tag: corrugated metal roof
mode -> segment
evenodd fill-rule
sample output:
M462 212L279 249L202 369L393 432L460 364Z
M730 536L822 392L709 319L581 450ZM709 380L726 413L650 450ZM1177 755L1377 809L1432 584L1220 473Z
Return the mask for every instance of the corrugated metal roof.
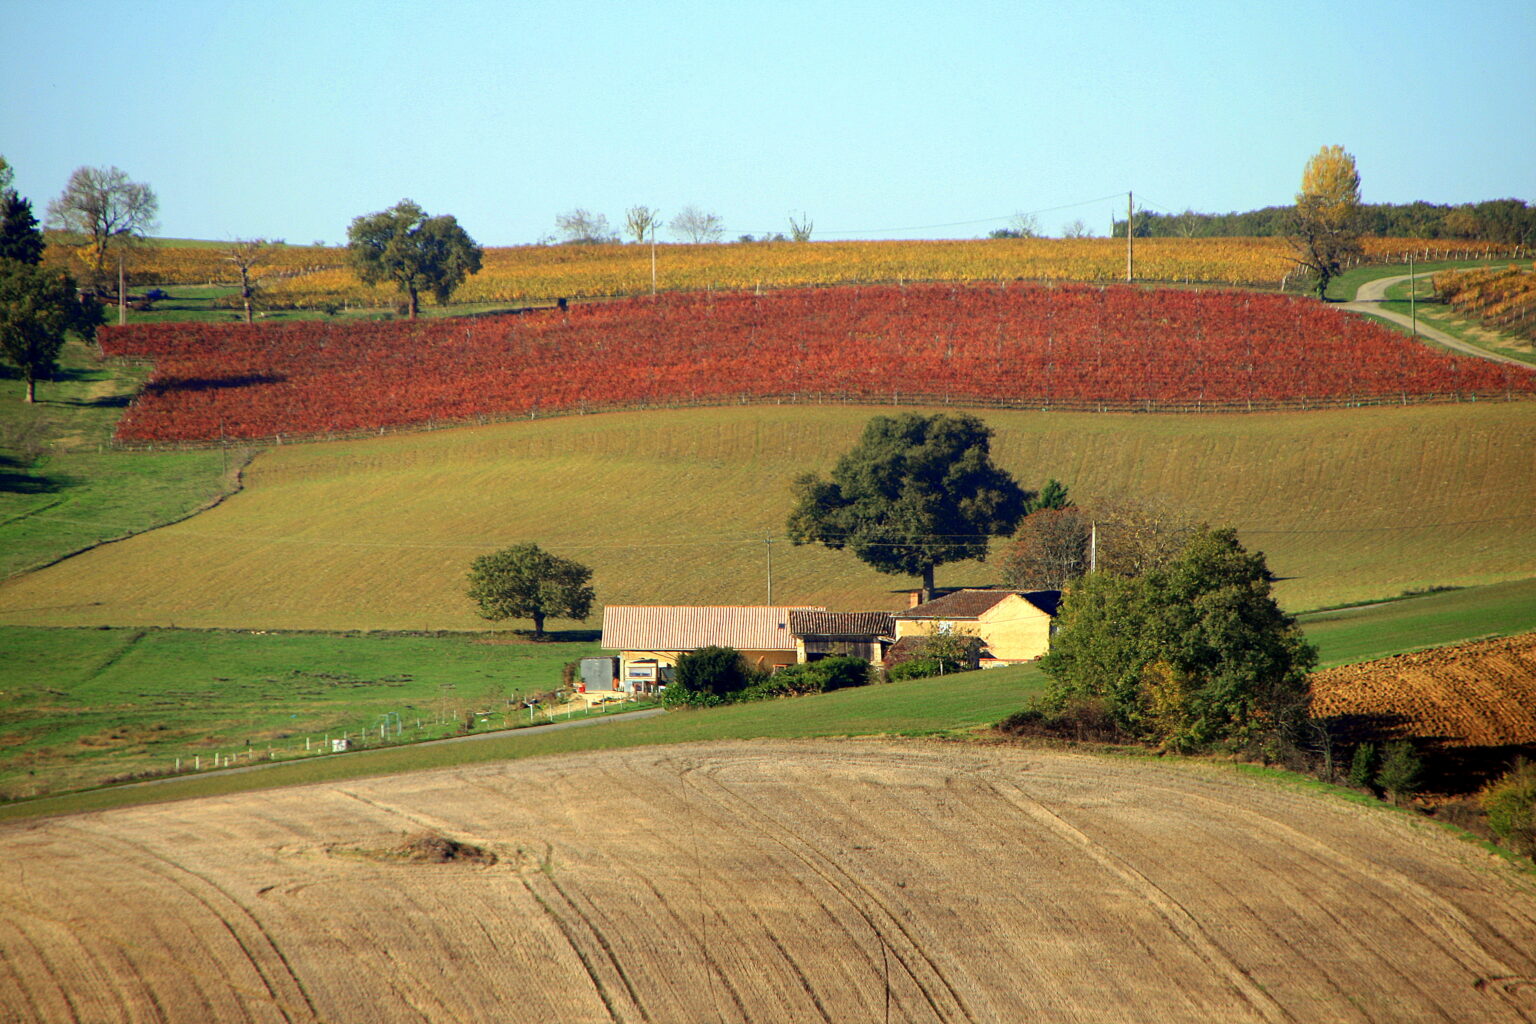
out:
M895 618L892 612L831 612L816 610L793 610L790 615L789 623L791 635L802 637L806 636L895 637Z
M756 606L615 606L605 606L601 645L603 649L639 651L686 651L712 645L733 647L739 650L794 650L795 642L789 628L789 615L795 611L821 611L825 609Z

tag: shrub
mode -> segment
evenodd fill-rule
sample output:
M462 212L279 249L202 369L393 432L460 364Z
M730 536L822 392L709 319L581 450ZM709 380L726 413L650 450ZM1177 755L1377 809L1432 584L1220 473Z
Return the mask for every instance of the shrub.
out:
M1485 787L1478 798L1488 817L1488 824L1497 836L1515 852L1536 857L1536 763L1522 759L1517 760L1511 770Z
M1376 774L1377 760L1377 749L1374 743L1365 742L1358 745L1353 752L1348 778L1351 785L1360 789L1370 789Z
M678 660L673 680L668 689L675 687L694 693L724 697L744 688L755 680L754 674L736 649L725 646L706 646L683 655Z
M1376 781L1379 787L1393 798L1395 803L1417 791L1422 769L1422 762L1410 741L1401 740L1386 744Z
M1024 709L999 722L999 730L1016 735L1032 735L1092 742L1124 742L1132 738L1118 725L1112 703L1104 698L1071 698L1060 702L1032 703Z
M956 666L941 659L917 656L900 662L887 669L887 680L898 681L921 678L935 677L960 671Z
M821 689L826 692L834 691L839 689L865 686L870 680L870 664L862 658L850 656L839 656L822 659L807 666L821 681Z

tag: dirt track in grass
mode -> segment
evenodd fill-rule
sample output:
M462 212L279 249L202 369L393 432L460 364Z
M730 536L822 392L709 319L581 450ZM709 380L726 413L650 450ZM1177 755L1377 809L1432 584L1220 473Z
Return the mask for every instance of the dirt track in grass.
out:
M1530 878L1426 822L1240 776L1223 767L1177 767L1067 753L885 741L811 741L686 745L441 771L17 824L0 829L0 1020L35 1021L881 1021L920 1021L1528 1021L1536 1018L1536 887ZM480 848L477 855L432 863L400 855L425 834Z

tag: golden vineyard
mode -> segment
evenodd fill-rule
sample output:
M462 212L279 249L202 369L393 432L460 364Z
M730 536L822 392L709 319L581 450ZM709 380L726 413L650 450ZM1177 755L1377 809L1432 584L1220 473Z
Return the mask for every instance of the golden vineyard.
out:
M906 281L1064 280L1093 282L1123 280L1127 274L1124 239L998 239L931 241L852 241L658 245L655 250L655 286L661 290L729 290ZM652 289L652 250L648 245L542 245L488 248L482 269L454 293L454 304L520 304L549 302L558 297L585 298L642 294ZM1283 238L1147 238L1134 241L1134 274L1138 280L1277 288L1295 283L1296 269ZM262 307L391 306L398 295L390 286L367 287L348 269L344 248L282 245L258 271ZM134 256L133 286L233 283L239 275L218 247L161 244ZM1515 256L1513 246L1440 240L1371 238L1363 240L1367 262ZM63 266L74 260L68 247L51 243L48 260Z

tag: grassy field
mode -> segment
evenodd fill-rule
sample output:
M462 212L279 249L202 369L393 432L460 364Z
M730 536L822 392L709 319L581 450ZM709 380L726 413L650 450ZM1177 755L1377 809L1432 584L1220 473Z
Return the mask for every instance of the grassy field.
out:
M360 751L340 756L314 756L245 773L201 773L145 787L116 787L0 805L0 819L254 790L323 781L579 751L671 744L703 740L868 735L921 735L989 725L1022 706L1030 697L1043 692L1045 676L1030 666L951 676L942 681L915 680L800 698L675 713L647 719L611 722L592 728L521 735L517 730L466 743L431 746L402 746Z
M1510 635L1536 629L1536 578L1472 588L1424 594L1386 602L1306 613L1299 617L1309 639L1317 645L1323 667L1380 658L1392 654L1497 635Z
M430 636L321 635L126 629L101 630L0 627L0 656L6 667L0 706L0 792L12 797L97 784L108 779L171 768L180 757L190 768L200 756L205 768L218 758L266 756L269 746L290 757L330 736L375 739L382 715L393 713L388 737L409 740L456 734L466 715L476 714L476 728L503 727L525 718L519 699L559 688L562 664L598 652L594 639L551 643L520 642L505 634Z
M139 532L183 516L230 491L247 455L244 451L156 452L139 459L110 451L108 445L118 418L149 372L146 366L101 363L86 344L73 340L64 347L56 380L38 384L38 401L31 406L21 401L22 385L11 368L0 368L0 578L33 568L105 540Z
M244 320L243 309L234 298L239 295L239 288L227 285L166 284L161 288L171 296L154 303L151 309L144 311L129 309L126 316L129 323L183 322L240 322ZM255 305L255 319L261 323L310 320L375 320L396 318L395 307L391 305L335 307L331 312L318 308L264 309L259 297ZM473 315L497 312L511 312L515 308L504 302L456 303L450 306L422 305L418 314L424 318ZM114 310L109 317L109 323L117 323Z
M233 753L240 765L276 746L280 757L303 757L305 740L377 729L382 714L400 715L406 740L453 734L466 710L500 712L478 722L482 728L504 725L507 697L550 688L559 680L561 663L597 652L594 641L493 644L484 636L354 636L115 629L100 630L0 627L0 656L10 669L0 704L0 793L16 798L96 784L105 779L173 768L178 757L189 770L200 756L204 767ZM812 698L670 715L662 722L615 723L549 740L520 735L454 746L449 754L430 748L345 758L346 770L363 774L478 760L488 748L498 757L547 752L704 739L898 733L963 730L996 722L1043 688L1044 676L1027 667L882 686ZM1376 658L1424 646L1536 629L1536 579L1429 595L1303 616L1304 628L1327 666ZM281 785L289 768L264 769L260 777ZM311 758L300 776L342 769L316 765Z
M877 409L846 407L748 407L574 417L266 450L249 466L244 490L208 513L0 585L0 623L43 625L141 625L299 629L473 630L485 627L464 592L467 564L479 554L528 539L593 566L599 603L750 604L766 601L770 553L774 602L846 609L900 607L911 580L878 574L847 554L782 541L792 479L803 471L826 471ZM1536 405L1497 403L1277 414L1185 416L988 412L998 461L1029 486L1061 478L1080 501L1099 495L1158 498L1240 531L1246 543L1267 553L1285 606L1298 610L1383 598L1430 586L1482 584L1536 575L1536 462ZM941 566L940 585L985 585L999 578L990 564Z

